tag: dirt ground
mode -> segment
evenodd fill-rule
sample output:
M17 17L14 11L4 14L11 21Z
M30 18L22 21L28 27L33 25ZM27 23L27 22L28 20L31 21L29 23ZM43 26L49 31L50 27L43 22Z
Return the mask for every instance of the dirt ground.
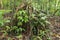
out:
M51 39L54 40L60 40L60 17L58 16L53 16L55 17L50 17L49 21L51 22L51 28L50 26L51 32Z

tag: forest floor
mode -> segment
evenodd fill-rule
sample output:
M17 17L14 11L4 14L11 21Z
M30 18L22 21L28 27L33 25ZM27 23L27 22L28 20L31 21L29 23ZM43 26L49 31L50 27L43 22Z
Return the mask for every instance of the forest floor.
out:
M56 16L52 17L48 20L50 21L52 26L50 27L51 31L51 39L54 40L60 40L60 17L59 16Z
M50 21L52 26L50 27L51 31L51 39L54 40L60 40L60 17L58 15L57 17L55 16L53 17L52 17L48 20ZM13 36L5 35L5 37L1 31L0 34L0 40L7 40L8 38L12 38L14 40L22 40L22 38L19 39ZM0 31L4 29L0 28Z

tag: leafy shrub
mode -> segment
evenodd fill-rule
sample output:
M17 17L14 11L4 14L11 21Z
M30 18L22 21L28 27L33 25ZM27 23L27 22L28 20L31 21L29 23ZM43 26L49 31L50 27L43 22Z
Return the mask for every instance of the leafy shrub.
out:
M24 10L24 9L20 10L13 15L13 19L11 18L12 20L7 20L7 19L5 19L3 20L3 16L2 16L3 12L1 12L2 13L1 15L1 18L0 18L1 21L0 23L1 23L1 25L3 25L4 28L6 28L5 31L9 34L15 35L16 36L22 34L22 30L23 32L26 32L27 26L29 27L30 25L31 31L33 35L32 36L38 36L34 38L35 40L39 39L39 40L42 40L42 38L43 36L46 36L46 33L45 33L46 29L50 29L48 28L48 24L50 24L47 19L48 18L46 14L40 12L39 10L40 10L39 8L42 8L39 5L37 5L37 2L36 5L34 5L34 3L30 5L32 6L33 9L33 12L31 12L31 15L29 15L30 13L27 12L30 11L29 9L27 10L26 9ZM8 4L6 3L5 4L3 3L5 6L7 5L10 4L10 1L8 2ZM8 24L9 23L10 24L11 23L12 25L4 25L6 23ZM12 8L11 6L7 6L9 9ZM12 6L14 6L14 1L12 0L13 4ZM15 6L18 6L17 4L20 4L18 3L16 4ZM7 11L7 12L10 12L6 10L4 13ZM43 10L46 11L46 9ZM38 7L35 6L37 5ZM28 7L29 5L27 5ZM37 13L36 11L38 11ZM14 23L15 25L13 25ZM14 7L13 7L14 10ZM35 11L35 10L37 10ZM15 21L17 21L15 22ZM33 6L32 5L33 5ZM44 7L45 7L45 6ZM34 11L35 11L35 12ZM12 22L12 23L11 22Z

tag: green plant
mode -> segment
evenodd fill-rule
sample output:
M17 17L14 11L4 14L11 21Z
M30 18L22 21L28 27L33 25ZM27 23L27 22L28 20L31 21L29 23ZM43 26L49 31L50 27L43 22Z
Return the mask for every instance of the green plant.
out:
M18 24L17 22L18 26L23 24L24 21L24 23L28 22L28 15L26 10L21 10L23 11L19 11L17 14Z
M4 19L3 21L3 17L4 13L7 13L11 11L12 10L0 10L0 26L3 26L5 21Z

